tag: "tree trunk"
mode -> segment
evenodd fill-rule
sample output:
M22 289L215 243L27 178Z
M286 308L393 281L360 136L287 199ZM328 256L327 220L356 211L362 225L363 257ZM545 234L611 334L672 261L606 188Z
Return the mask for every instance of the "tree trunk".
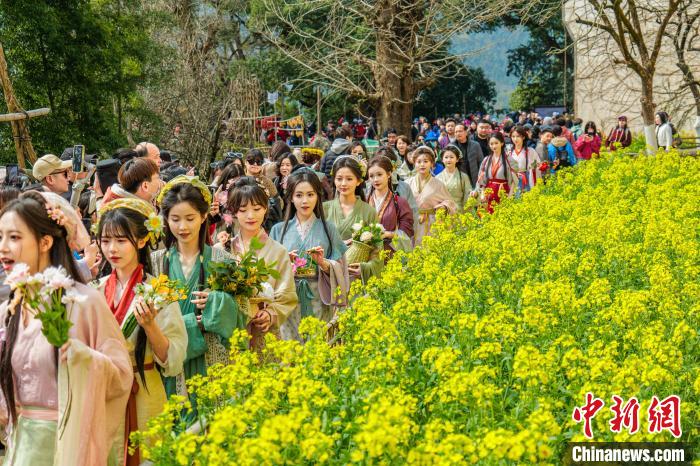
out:
M411 17L411 10L416 9L415 5L387 0L377 2L375 9L379 14L374 24L377 30L376 47L376 63L373 71L378 98L377 105L377 117L379 128L379 136L389 128L394 128L399 135L404 135L411 139L411 131L413 104L417 91L413 78L413 65L406 58L412 56L410 49L414 46L415 33L406 19Z
M645 138L647 147L649 152L656 152L658 145L655 129L655 107L653 91L653 77L642 77L642 88L641 107Z
M383 78L376 81L381 93L377 117L379 126L379 131L382 133L390 128L394 128L399 135L404 135L411 139L411 130L413 107L413 100L415 96L412 92L413 81L410 76L398 79L393 76L384 76Z
M407 70L407 64L391 50L389 41L377 40L377 66L374 72L376 85L379 96L377 117L380 134L393 127L399 135L404 135L411 138L411 131L413 104L416 94L413 78Z

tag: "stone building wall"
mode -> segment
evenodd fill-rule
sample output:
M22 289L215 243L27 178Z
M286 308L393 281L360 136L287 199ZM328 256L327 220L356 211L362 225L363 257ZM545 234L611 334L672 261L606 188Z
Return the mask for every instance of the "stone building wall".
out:
M567 0L564 5L564 22L570 35L574 40L575 77L574 102L574 112L585 121L593 121L607 132L615 125L618 116L627 115L630 126L634 132L642 132L640 79L624 65L612 63L614 58L607 50L618 51L618 47L607 33L600 33L576 22L577 17L592 19L596 16L587 0ZM655 99L657 111L666 111L671 117L673 123L683 131L693 131L696 123L696 109L692 95L688 89L680 90L683 82L681 73L676 66L676 54L671 44L667 40L658 59L655 83ZM695 52L691 66L700 76L700 54ZM650 19L647 24L651 33L648 40L654 40L656 23ZM621 54L617 51L617 57L621 59Z

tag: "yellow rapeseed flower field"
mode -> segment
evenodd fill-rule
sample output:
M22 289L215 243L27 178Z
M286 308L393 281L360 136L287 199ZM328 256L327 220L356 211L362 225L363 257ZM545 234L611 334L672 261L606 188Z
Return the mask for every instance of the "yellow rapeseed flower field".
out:
M647 412L653 397L680 396L682 440L693 443L698 451L700 376L700 159L672 152L649 156L608 155L583 163L517 199L505 201L494 214L481 219L471 214L445 219L418 251L395 256L379 279L372 279L341 318L342 344L330 348L325 342L323 324L311 318L301 322L306 344L269 340L262 361L245 349L245 334L237 333L232 340L232 365L212 367L207 378L196 378L190 385L207 428L200 434L184 433L179 414L188 402L175 398L147 430L137 435L146 458L163 465L298 464L560 464L567 441L585 440L582 423L576 423L571 415L589 391L606 403L590 424L596 441L675 441L668 431L651 434L647 428ZM610 432L612 396L639 399L639 433Z

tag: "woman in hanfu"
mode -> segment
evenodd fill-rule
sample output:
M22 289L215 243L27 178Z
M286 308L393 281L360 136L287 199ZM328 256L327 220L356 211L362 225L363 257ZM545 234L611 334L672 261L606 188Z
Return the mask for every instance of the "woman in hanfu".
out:
M477 185L472 195L475 196L480 195L482 199L487 205L487 212L493 213L493 203L499 204L501 197L501 190L507 195L513 195L516 184L515 174L505 153L505 141L503 135L498 132L493 132L490 137L489 142L491 153L482 162L477 180Z
M212 197L208 187L197 178L181 175L168 182L161 191L158 200L164 220L165 242L166 249L152 252L151 259L155 275L166 274L170 279L179 280L186 289L188 298L178 301L187 332L188 342L183 372L176 376L164 379L167 396L175 394L186 395L185 381L196 374L205 375L208 367L216 363L229 364L229 340L236 328L245 328L246 316L241 313L233 296L221 291L209 291L207 281L209 274L207 264L211 261L220 262L233 257L222 248L212 248L206 244L207 218L211 205Z
M541 161L537 152L532 147L528 147L528 134L526 129L521 126L516 126L511 133L511 138L513 145L508 156L508 160L517 175L520 192L526 192L532 189L541 175L539 168Z
M353 225L362 224L366 225L380 223L376 210L364 201L364 178L361 165L353 156L340 156L334 162L331 174L334 184L334 190L335 196L333 200L325 202L323 206L326 217L330 222L334 223L342 240L348 245L352 244ZM379 275L383 268L383 262L380 256L380 248L375 248L366 262L348 264L348 271L351 279L360 277L365 284L369 277Z
M269 277L266 283L270 292L261 294L257 312L248 323L248 332L254 337L251 346L257 346L256 337L261 337L270 332L280 337L280 327L294 310L298 303L292 265L286 248L275 240L269 238L262 226L268 210L269 198L253 177L243 177L235 183L229 198L228 207L238 221L240 228L239 233L233 239L231 245L233 256L239 259L251 249L251 242L255 240L263 244L261 248L254 251L255 256L264 260L268 267L273 264L279 274L279 278Z
M336 309L346 305L349 282L347 267L344 256L347 247L340 237L334 224L325 219L322 201L323 188L317 175L309 168L300 168L292 174L288 182L288 198L286 204L285 220L275 225L270 232L270 237L287 248L291 262L306 261L306 267L310 267L311 273L302 275L298 269L295 275L296 288L299 304L280 328L282 339L300 339L298 327L302 317L313 316L328 323L335 317Z
M3 464L7 466L99 466L106 465L114 436L122 422L133 378L131 363L124 338L101 293L83 284L82 279L72 255L72 250L83 250L89 243L89 237L80 218L67 201L55 194L29 191L5 206L0 216L0 261L9 275L7 281L13 288L10 300L0 305L0 385L2 392L0 399L0 439L6 446ZM29 276L40 273L53 273L53 280L62 281L68 319L72 322L68 341L59 349L51 345L42 332L42 324L35 311L26 305L18 284ZM60 267L64 269L68 280L59 278L57 272L49 272L48 267Z
M413 211L406 199L393 192L391 180L393 165L389 158L381 155L371 159L368 166L368 174L371 185L368 203L375 208L380 221L385 231L383 235L384 248L391 257L397 248L409 252L413 245L414 228L414 220Z
M126 419L122 419L123 428L118 433L112 453L111 464L140 465L140 454L137 447L133 455L128 454L129 435L136 430L144 431L148 420L162 412L167 399L162 377L172 377L181 373L188 343L187 334L178 303L174 302L161 309L156 309L153 304L144 302L143 298L135 296L135 285L153 279L149 249L149 245L157 245L161 222L153 206L139 199L125 199L113 200L100 209L97 226L97 237L102 256L109 264L112 272L99 281L98 289L102 292L126 339L135 376L126 412ZM132 319L136 319L137 327L128 324Z
M465 205L470 196L472 189L469 177L459 169L459 161L461 157L461 151L455 145L447 145L442 152L442 159L445 169L436 176L446 187L457 207L457 213L463 213Z
M432 226L436 219L436 213L438 209L445 209L448 213L453 214L458 210L455 203L444 184L432 175L432 170L435 164L435 155L432 149L426 146L420 146L415 151L416 175L407 180L415 197L419 209L416 224L414 240L414 245L420 245L424 236L428 236Z

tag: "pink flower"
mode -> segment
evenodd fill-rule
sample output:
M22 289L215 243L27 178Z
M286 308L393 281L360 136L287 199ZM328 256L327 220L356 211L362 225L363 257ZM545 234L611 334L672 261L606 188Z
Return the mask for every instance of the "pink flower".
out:
M301 257L297 257L292 264L293 272L296 273L297 269L305 267L307 265L307 261L306 259Z
M230 214L223 214L222 218L227 225L231 225L233 222L233 216Z
M217 199L220 205L226 205L228 201L228 191L226 190L224 191L222 191L217 194Z

